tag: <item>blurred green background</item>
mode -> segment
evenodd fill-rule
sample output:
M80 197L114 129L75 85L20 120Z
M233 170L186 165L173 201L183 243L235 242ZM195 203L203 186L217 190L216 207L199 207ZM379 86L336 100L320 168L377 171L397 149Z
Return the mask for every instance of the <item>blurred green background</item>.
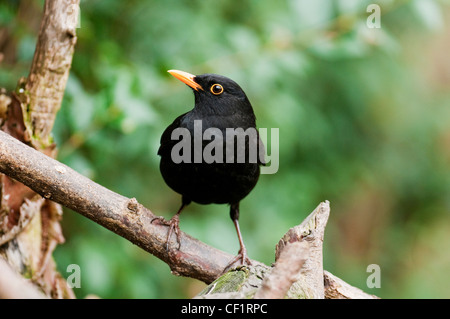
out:
M166 186L159 172L158 148L160 135L176 116L193 107L193 92L165 72L169 69L180 69L194 74L216 73L231 77L244 88L254 107L259 127L280 129L280 169L275 175L262 175L257 186L241 204L241 226L250 257L270 264L274 259L274 246L288 229L298 224L324 199L331 201L331 213L324 240L324 267L335 275L367 292L386 298L450 298L450 214L450 48L449 1L415 0L408 1L308 0L260 1L203 1L81 0L81 24L77 31L78 40L64 100L53 130L59 149L59 160L103 185L123 195L136 198L156 214L170 218L178 208L181 197ZM72 211L66 210L62 221L66 242L55 250L54 257L63 276L67 276L66 267L74 263L81 266L81 288L74 291L80 299L91 293L103 298L186 298L196 295L205 285L195 280L173 276L167 265L123 239ZM32 59L44 1L26 0L3 0L0 4L0 86L13 91L20 76L27 76ZM181 216L181 229L206 243L233 254L238 251L238 242L226 205L192 205ZM368 29L366 8L372 2L381 6L381 29ZM381 269L381 288L367 288L368 264L378 264Z

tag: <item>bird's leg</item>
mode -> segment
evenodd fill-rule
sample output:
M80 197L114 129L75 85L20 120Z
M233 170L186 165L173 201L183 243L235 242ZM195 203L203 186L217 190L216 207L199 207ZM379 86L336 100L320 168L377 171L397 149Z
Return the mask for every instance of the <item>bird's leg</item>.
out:
M173 232L175 233L177 240L178 246L178 250L181 246L180 230L179 225L179 216L182 211L187 204L183 201L182 205L181 206L175 215L168 221L167 221L162 217L158 217L154 218L151 222L155 220L159 220L160 224L164 225L169 226L169 228L165 247L167 252L169 250L169 246L170 238Z
M241 264L246 265L244 264L251 265L250 259L248 257L246 248L244 244L242 236L240 230L239 226L238 219L234 219L233 222L235 226L237 232L240 245L240 249L237 256L235 257L236 259L236 261L240 259L241 259Z
M241 265L251 265L251 262L249 258L248 259L247 251L244 244L240 229L238 220L239 218L239 203L235 204L232 204L230 208L230 216L235 226L237 233L240 246L240 249L237 255L231 260L229 264L225 267L224 272L228 271L235 263L239 261Z

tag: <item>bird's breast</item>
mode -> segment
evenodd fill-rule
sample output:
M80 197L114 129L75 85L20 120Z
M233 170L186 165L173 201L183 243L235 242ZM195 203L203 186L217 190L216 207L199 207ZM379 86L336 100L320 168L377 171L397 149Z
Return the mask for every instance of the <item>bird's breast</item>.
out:
M259 137L254 123L238 115L230 116L198 116L193 112L187 114L182 118L173 123L163 135L160 150L161 160L160 169L165 182L174 190L190 200L203 204L214 203L237 203L253 189L257 182L260 174L259 147ZM173 140L173 132L185 130L183 134L178 135L178 140Z

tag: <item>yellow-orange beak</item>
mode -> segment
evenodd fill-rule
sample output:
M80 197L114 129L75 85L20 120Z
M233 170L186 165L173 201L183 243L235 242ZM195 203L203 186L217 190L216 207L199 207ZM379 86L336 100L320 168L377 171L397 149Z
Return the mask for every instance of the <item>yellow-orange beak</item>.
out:
M176 78L189 86L197 91L198 91L198 89L204 90L203 89L201 86L201 85L194 81L195 75L182 71L176 70L169 70L168 73L169 73Z

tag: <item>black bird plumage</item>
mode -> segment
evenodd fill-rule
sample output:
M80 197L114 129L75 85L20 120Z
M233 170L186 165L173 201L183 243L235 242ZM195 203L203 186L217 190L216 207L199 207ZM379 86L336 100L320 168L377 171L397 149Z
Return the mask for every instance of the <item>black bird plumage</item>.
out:
M171 233L175 232L179 245L179 215L185 206L192 201L201 204L230 204L230 216L236 228L240 245L239 253L230 265L239 260L244 264L249 262L238 224L240 201L250 193L257 183L260 173L260 165L264 165L264 146L256 130L256 118L252 107L245 93L237 83L226 77L215 74L204 74L196 76L182 71L170 70L171 74L192 88L195 96L195 105L192 110L176 118L173 123L169 125L162 135L160 147L157 154L161 156L160 169L161 173L167 185L182 196L182 205L173 218L166 224L170 226L167 241L167 249ZM194 151L192 151L190 163L174 163L172 156L172 149L180 141L172 139L172 132L178 128L184 128L190 131L192 147L194 143L194 120L201 120L202 128L202 133L209 128L217 128L223 135L223 161L207 163L203 160L199 163L194 162ZM230 163L230 158L226 158L227 152L227 129L234 129L240 128L244 130L253 129L256 135L246 137L244 145L238 143L235 136L234 151ZM253 150L251 146L256 146L257 156L256 161L251 159L249 152ZM238 162L237 157L240 151L245 151L245 162ZM202 140L202 149L212 141Z

